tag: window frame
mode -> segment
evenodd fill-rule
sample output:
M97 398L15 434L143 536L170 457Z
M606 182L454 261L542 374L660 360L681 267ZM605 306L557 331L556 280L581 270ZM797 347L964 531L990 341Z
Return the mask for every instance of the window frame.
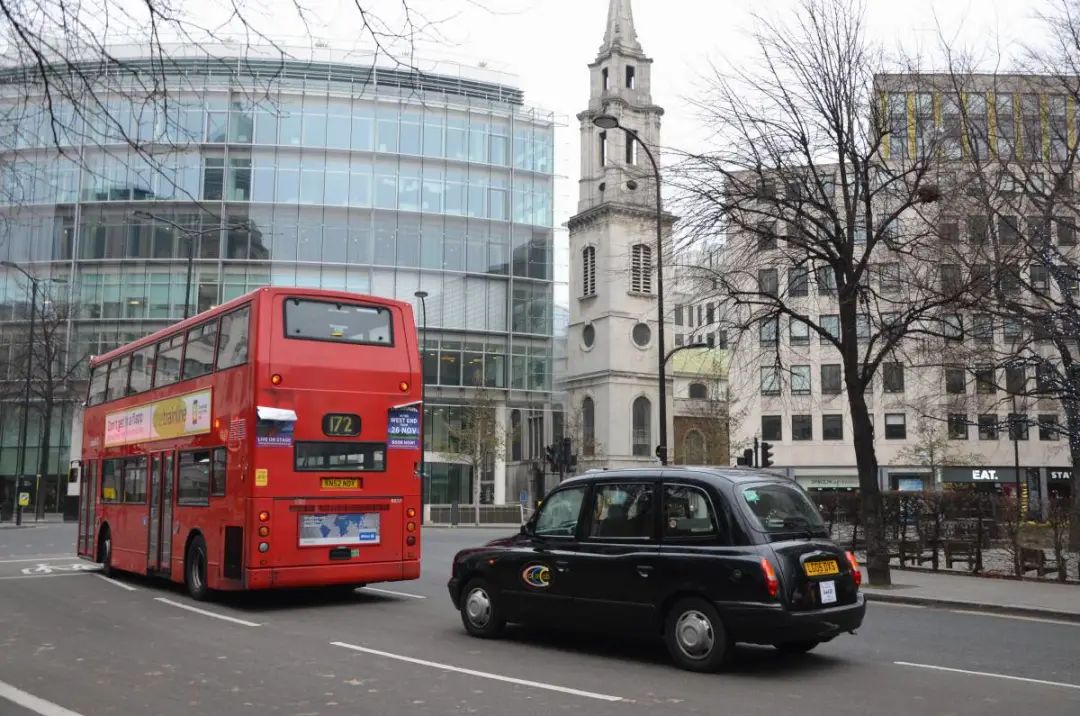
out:
M783 415L760 415L762 440L768 441L779 442L783 441ZM771 424L775 418L776 433L772 433L766 434L766 419L770 419Z
M367 346L391 348L396 346L395 323L396 316L393 309L388 306L350 301L337 301L333 300L300 296L285 296L282 305L282 334L286 339L324 342L336 345ZM378 312L385 312L388 316L388 340L384 342L341 340L311 336L289 334L288 313L288 308L290 301L294 301L337 306L350 306L356 308L372 309Z
M822 363L819 370L822 395L839 395L843 393L843 373L841 364L826 364ZM826 368L835 369L836 375L836 386L834 390L826 380Z
M582 531L584 511L587 507L591 491L591 484L569 486L554 490L546 496L542 504L534 513L527 524L530 536L543 540L555 540L572 542L578 539ZM581 490L582 496L579 505L573 534L543 534L536 532L536 526L545 509L549 509L552 499L557 495Z
M970 423L966 413L949 413L947 419L947 435L949 440L970 440ZM962 433L958 428L963 427Z
M884 439L889 440L907 440L907 430L906 413L885 413L883 416L884 429L883 434ZM894 434L899 426L903 428L903 435L890 434L890 427L894 428ZM903 422L890 425L889 418L901 417Z
M844 428L843 413L837 414L822 414L822 441L844 441ZM830 422L839 424L839 435L836 437L829 437L826 422L828 418Z
M791 414L791 440L794 442L809 442L814 440L813 435L813 414ZM802 426L807 428L807 433L806 437L799 437L801 433L796 430L796 419L798 419Z

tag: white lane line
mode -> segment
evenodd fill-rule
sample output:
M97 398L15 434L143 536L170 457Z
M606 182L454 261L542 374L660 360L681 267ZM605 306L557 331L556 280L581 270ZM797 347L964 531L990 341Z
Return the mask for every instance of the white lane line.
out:
M1056 620L1047 618L1005 614L971 610L951 610L953 613L958 614L1016 620L1026 621L1031 622L1080 627L1080 622L1063 620Z
M374 592L384 594L404 597L416 599L426 599L429 597L409 593L370 587L363 587L364 591Z
M54 556L50 555L41 557L0 560L0 564L34 562L58 561L69 560L75 560L79 557L73 555Z
M441 670L464 674L497 681L605 701L612 702L623 701L621 697L603 694L565 687L547 683L533 681L439 663L405 656L377 650L342 642L331 642L332 645L351 650Z
M250 627L259 627L261 624L216 613L191 606L165 598L158 597L154 600L169 605L179 608L206 616Z
M1074 684L1062 682L1057 682L1011 675L968 670L932 665L899 661L895 661L894 664L901 666L978 676L1030 683L1040 685L1074 689L1080 690L1080 684Z
M116 586L129 591L136 591L136 588L114 579L105 576L101 574L95 574L96 577Z
M31 579L49 578L78 576L87 573L86 569L81 571L69 572L54 574L36 574L30 575L8 576L0 577L0 580Z
M0 697L14 703L42 716L81 716L81 714L40 698L4 682L0 681Z
M902 603L881 601L874 601L873 603L874 609L880 606L913 609L925 609L926 605L919 605Z

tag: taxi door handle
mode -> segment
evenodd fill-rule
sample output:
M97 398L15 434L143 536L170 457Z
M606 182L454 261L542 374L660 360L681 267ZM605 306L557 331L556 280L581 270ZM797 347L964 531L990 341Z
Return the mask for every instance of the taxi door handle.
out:
M563 573L567 572L569 567L569 562L564 560L558 560L554 562L557 572Z
M649 565L638 565L637 568L638 574L643 578L648 578L651 574L653 570L653 566Z

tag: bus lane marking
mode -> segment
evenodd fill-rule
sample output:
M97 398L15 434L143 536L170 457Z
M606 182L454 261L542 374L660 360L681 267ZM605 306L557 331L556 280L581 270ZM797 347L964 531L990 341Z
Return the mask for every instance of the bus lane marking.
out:
M1063 682L1059 682L988 672L975 671L941 666L899 661L893 661L894 664L900 666L977 676L1029 683L1038 685L1074 689L1080 690L1080 684L1074 684Z
M42 716L83 716L77 712L68 709L17 688L0 680L0 699L4 699Z
M66 573L52 574L26 574L15 576L4 576L0 577L0 580L11 580L34 579L48 578L67 577L78 576L86 572L64 572Z
M0 564L35 562L62 561L76 559L71 555L46 555L40 557L30 558L10 559L0 560Z
M241 619L220 614L188 605L162 597L158 597L154 600L162 603L195 613L225 621L249 627L258 627L262 626L261 624Z
M952 613L965 615L1024 621L1076 627L1080 627L1080 622L1072 621L1050 619L1046 618L1007 614L1001 614L990 612L970 610L950 610Z
M106 576L101 574L95 574L95 576L102 580L128 591L138 591L135 587L131 586L112 578Z
M428 597L409 593L371 587L364 587L362 591L372 592L421 600L429 598Z
M571 688L548 683L534 681L440 663L406 656L373 649L348 643L335 641L331 645L355 651L445 671L463 674L496 681L572 695L609 702L616 702L623 701L622 697L615 696Z

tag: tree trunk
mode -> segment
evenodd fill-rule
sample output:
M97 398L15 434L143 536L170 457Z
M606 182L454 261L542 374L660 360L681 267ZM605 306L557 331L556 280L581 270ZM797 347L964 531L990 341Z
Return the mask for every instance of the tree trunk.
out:
M853 435L859 479L859 494L867 555L866 567L870 584L874 586L889 586L891 582L888 545L886 537L881 493L878 482L878 464L873 442L873 423L862 392L849 390L849 405L851 410Z
M1065 413L1066 425L1066 432L1070 443L1071 475L1070 483L1071 495L1068 522L1068 542L1070 550L1076 552L1080 551L1080 405L1077 401L1066 398L1061 401ZM1076 380L1080 380L1076 370L1070 370L1067 374L1072 380L1071 390L1080 390Z

